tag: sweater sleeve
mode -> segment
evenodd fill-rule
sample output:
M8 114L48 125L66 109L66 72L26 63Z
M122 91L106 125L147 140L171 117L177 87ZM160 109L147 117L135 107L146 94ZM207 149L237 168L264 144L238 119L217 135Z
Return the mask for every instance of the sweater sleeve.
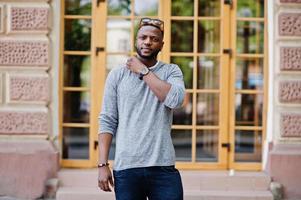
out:
M98 118L99 124L99 129L98 134L105 133L109 133L113 135L115 135L117 129L118 123L118 117L117 96L117 81L116 74L117 76L117 71L113 69L108 75L106 80L103 98L102 103L101 111Z
M182 72L178 66L174 64L171 64L172 68L168 76L167 81L167 82L171 84L171 87L163 103L164 103L164 105L172 109L181 107L182 104L184 100L185 93L185 89Z

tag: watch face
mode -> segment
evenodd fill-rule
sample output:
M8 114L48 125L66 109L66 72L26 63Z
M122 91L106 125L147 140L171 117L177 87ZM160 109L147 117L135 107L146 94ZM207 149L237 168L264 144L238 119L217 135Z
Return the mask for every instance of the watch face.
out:
M149 69L146 67L145 67L141 70L141 74L145 75L146 74L148 73Z

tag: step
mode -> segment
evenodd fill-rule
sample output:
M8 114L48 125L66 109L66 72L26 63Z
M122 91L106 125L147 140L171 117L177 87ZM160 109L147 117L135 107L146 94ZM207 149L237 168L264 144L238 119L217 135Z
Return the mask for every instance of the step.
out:
M183 183L184 190L219 190L226 191L231 190L242 191L253 190L264 191L268 190L270 182L270 178L263 172L235 172L233 176L230 176L228 171L180 171ZM98 174L97 169L61 169L58 175L60 182L60 186L67 187L93 187L97 186L97 180Z
M203 190L205 191L193 190L184 190L184 199L187 200L273 200L272 194L267 191L255 191L257 192L251 191L215 191L211 190L209 191ZM95 187L60 187L57 193L56 200L81 200L85 199L92 200L115 200L114 192L104 192Z

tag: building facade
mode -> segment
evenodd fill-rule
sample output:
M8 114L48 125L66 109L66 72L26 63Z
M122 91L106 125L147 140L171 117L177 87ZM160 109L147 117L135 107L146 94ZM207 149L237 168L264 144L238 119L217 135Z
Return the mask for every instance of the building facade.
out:
M273 180L283 184L286 197L291 198L301 197L298 187L301 179L301 173L297 171L301 165L301 65L301 0L295 0L197 0L111 0L107 1L93 0L29 0L0 0L0 7L0 171L1 177L6 177L0 181L0 195L34 198L41 196L44 190L44 183L49 179L55 177L59 168L91 168L97 165L97 145L98 115L100 110L105 79L110 70L125 63L126 58L135 54L135 35L139 20L143 17L161 18L165 23L164 46L159 56L160 61L177 63L183 72L186 89L186 96L182 108L175 110L171 135L176 151L177 167L181 169L213 170L236 170L267 171ZM19 172L28 174L23 182L18 182ZM37 186L30 190L25 190L29 180ZM114 140L110 156L113 165Z

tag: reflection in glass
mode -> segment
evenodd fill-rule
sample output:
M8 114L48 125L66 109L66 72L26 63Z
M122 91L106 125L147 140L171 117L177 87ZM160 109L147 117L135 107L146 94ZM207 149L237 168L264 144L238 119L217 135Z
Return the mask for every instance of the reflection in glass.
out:
M131 22L130 20L120 19L111 19L107 20L107 52L126 52L130 51L131 43L131 31L130 33L131 27Z
M64 93L63 102L64 100L63 109L63 117L64 123L89 123L90 105L90 97L88 93L86 92L70 92L65 91Z
M250 89L263 90L263 60L262 58L258 59L241 59L237 58L236 65L236 89Z
M199 0L199 8L198 10L199 16L219 16L220 14L220 0Z
M218 125L219 121L218 119L219 115L219 94L213 94L203 93L199 93L197 96L197 106L196 110L197 114L197 125Z
M173 0L172 3L172 16L193 16L194 14L194 1L192 0Z
M237 1L237 16L240 17L264 17L264 0L239 0L241 1Z
M192 93L186 93L183 104L181 108L175 109L173 111L173 124L178 125L192 125Z
M185 87L187 89L192 89L193 79L193 65L194 65L193 61L193 57L171 57L171 63L177 64L180 68L183 73L184 77Z
M209 20L203 21L203 20L198 22L198 52L205 53L219 53L220 51L220 22L216 20Z
M192 134L191 130L172 130L171 135L173 143L175 150L176 157L176 161L190 161L192 160L191 156L192 156L191 152L192 144Z
M65 15L91 15L91 7L92 5L91 0L65 0Z
M174 52L192 52L193 50L193 21L172 21L171 24L171 36L172 34L171 41L171 51Z
M207 57L201 56L203 57L198 57L198 64L197 83L197 87L200 89L218 89L219 87L219 77L220 61L220 57Z
M237 24L237 53L263 53L264 43L264 27L263 22L256 22L242 21L238 21Z
M143 0L135 0L134 9L135 11L135 15L140 16L154 16L158 15L158 0L148 0L147 3Z
M64 59L64 86L67 87L89 87L90 83L90 69L91 63L90 56L66 56L65 54Z
M120 67L125 66L126 62L129 57L128 55L107 55L106 69L109 71L112 69L116 67Z
M218 131L212 130L198 130L197 133L196 142L197 140L196 149L196 160L202 162L217 162L218 160Z
M66 19L65 22L65 35L64 39L65 45L64 43L65 50L72 50L85 51L89 51L91 46L91 20L79 19Z
M84 159L88 160L89 158L89 129L87 128L70 128L65 127L64 129L63 127L62 151L62 155L63 159Z
M129 0L108 0L107 6L108 10L107 11L108 15L118 15L125 16L130 15L131 11L131 1Z
M253 94L236 94L236 98L235 107L236 107L235 114L236 118L235 124L239 126L261 126L262 124L263 95Z
M238 162L261 162L262 154L262 131L250 130L236 130L235 133L235 161Z

